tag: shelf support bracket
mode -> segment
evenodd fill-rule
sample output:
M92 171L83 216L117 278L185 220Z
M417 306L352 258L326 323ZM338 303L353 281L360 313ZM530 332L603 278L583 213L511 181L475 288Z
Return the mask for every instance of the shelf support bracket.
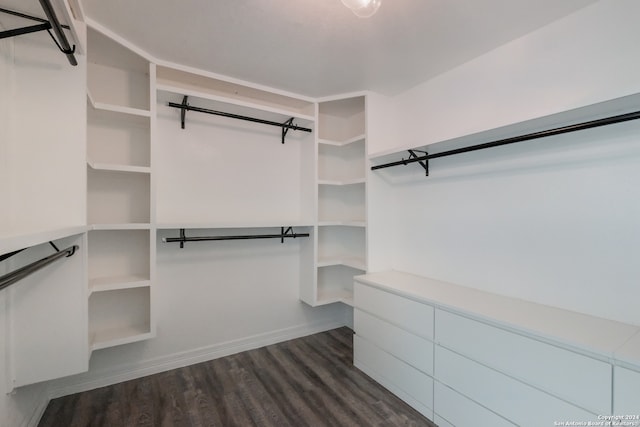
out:
M416 152L421 153L425 156L428 156L428 153L426 151L414 150L408 150L409 154L410 154L408 159L406 160L415 159L419 157L421 157L416 154ZM427 160L419 161L418 162L425 170L425 176L429 177L429 167L428 158ZM405 161L404 157L402 160ZM404 163L405 165L408 163Z

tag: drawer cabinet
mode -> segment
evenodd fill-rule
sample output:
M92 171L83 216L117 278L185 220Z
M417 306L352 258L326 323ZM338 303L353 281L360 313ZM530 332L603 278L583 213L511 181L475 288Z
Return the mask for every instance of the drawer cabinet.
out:
M354 322L356 334L372 342L385 351L404 361L408 364L429 375L433 375L433 343L425 339L412 334L389 323L365 312L355 308L354 313Z
M488 427L512 427L516 425L463 396L450 388L438 382L435 382L434 391L434 407L437 411L434 415L434 422L440 427L465 427L469 426Z
M433 378L419 371L406 363L383 350L362 337L354 335L354 365L393 392L429 419L433 419Z
M584 410L494 370L444 348L436 346L435 367L435 379L450 387L466 397L495 412L517 425L534 427L554 425L555 421L575 420L580 421L597 421L597 415ZM436 405L436 410L440 411L440 407Z
M354 339L354 364L442 427L491 426L554 426L570 421L586 425L608 415L640 415L640 369L635 361L640 359L640 328L629 325L486 293L397 271L360 275L354 286L354 320L356 335Z
M612 371L610 364L567 350L452 313L436 309L436 341L441 345L480 363L516 378L575 404L597 414L611 414Z
M434 311L433 307L404 297L356 282L354 286L354 306L362 310L372 314L414 334L433 341L433 331Z

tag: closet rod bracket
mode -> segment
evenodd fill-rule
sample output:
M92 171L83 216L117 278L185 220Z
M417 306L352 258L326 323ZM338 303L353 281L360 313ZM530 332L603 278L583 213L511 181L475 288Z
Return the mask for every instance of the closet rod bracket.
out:
M423 154L426 158L428 155L428 152L414 149L412 151L411 149L407 151L410 153L408 160L413 159L418 159L420 156L417 155L416 152ZM421 160L417 162L425 169L425 176L429 177L429 163L428 158L424 159L426 160ZM406 162L405 165L407 164Z
M39 24L2 31L0 31L0 39L12 37L42 31L47 31L52 40L61 52L65 55L72 66L79 65L75 56L76 45L71 46L66 36L63 31L63 29L69 30L71 28L67 25L62 25L59 21L54 10L49 0L40 0L41 7L49 20L0 7L0 12L32 21L39 22Z
M181 109L181 129L185 129L185 123L187 107L189 106L188 101L188 96L184 95L181 105L183 106Z
M181 125L182 129L185 129L185 119L186 111L192 111L219 116L261 124L273 126L281 128L281 140L284 145L285 141L285 137L290 130L311 133L313 129L300 126L294 123L294 118L287 119L284 123L247 116L199 107L190 105L188 102L188 96L184 95L181 103L170 102L166 105L173 108L181 109Z
M293 124L294 119L292 116L291 118L284 122L282 128L282 136L281 143L285 145L285 138L288 132L291 128L291 127L296 125Z

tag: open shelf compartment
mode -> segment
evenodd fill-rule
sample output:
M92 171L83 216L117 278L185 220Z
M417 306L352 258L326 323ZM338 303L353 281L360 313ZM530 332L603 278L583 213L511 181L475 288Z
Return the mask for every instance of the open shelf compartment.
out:
M101 291L100 290L139 286L141 283L150 281L150 230L93 230L88 233L88 277L91 290Z
M150 220L150 177L148 173L133 173L109 170L96 170L88 167L87 174L87 190L88 224L148 224Z
M150 321L150 286L112 290L92 293L89 299L89 332L91 351L146 339L151 337L152 333Z
M150 90L149 67L148 61L96 30L88 27L87 34L87 39L89 47L87 57L87 78L88 90L96 105L104 104L149 111L150 107Z

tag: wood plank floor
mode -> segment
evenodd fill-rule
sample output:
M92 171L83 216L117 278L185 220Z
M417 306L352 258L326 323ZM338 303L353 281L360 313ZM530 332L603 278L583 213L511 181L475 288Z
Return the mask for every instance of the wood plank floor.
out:
M39 424L40 427L123 426L315 426L436 426L353 366L352 361L352 331L346 327L334 330L276 344L203 363L53 400L49 404Z

